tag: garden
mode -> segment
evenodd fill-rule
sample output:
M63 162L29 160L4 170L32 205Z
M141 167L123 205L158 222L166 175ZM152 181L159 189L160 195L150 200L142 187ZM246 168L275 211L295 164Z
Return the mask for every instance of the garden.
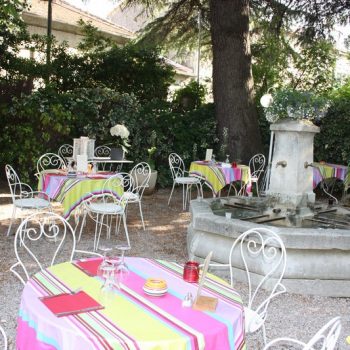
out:
M0 141L0 172L1 282L0 294L5 300L0 311L0 322L8 336L10 349L61 349L148 348L201 349L282 349L268 342L284 335L311 344L319 329L330 335L315 340L328 342L329 349L346 349L350 326L347 264L349 255L350 78L335 76L338 53L328 32L336 21L344 24L349 5L332 6L331 1L322 1L322 10L308 2L235 2L223 4L219 1L172 2L161 17L145 29L138 39L119 46L101 34L97 28L83 21L79 23L83 38L74 50L65 42L57 42L54 36L31 35L21 17L28 4L26 0L9 0L0 7L0 115L2 127ZM186 55L184 48L201 50L202 60L212 60L213 78L210 85L193 78L174 89L176 74L163 55L175 46L179 55ZM111 157L95 157L95 147L88 162L87 153L75 155L77 140L112 149L120 145L126 153L120 167L112 167L120 161ZM239 251L263 256L254 266L253 284L257 285L258 297L251 293L251 280L244 280L246 261L237 264L240 244L245 246ZM44 154L56 154L62 145L71 146L73 154L54 163L39 164ZM155 169L158 173L155 192L146 195L150 174ZM279 266L269 272L269 260L277 257ZM331 187L324 185L326 178L338 179ZM87 171L77 170L82 158ZM36 256L27 248L31 242L37 251ZM305 24L291 35L294 25ZM31 53L30 58L22 56L23 50ZM206 273L211 258L210 271L219 277ZM263 165L256 171L254 161ZM145 1L146 8L156 3ZM21 216L16 216L16 208L21 210ZM260 288L271 275L273 279ZM45 262L43 267L34 256ZM129 6L138 0L127 0ZM20 260L24 251L27 260Z

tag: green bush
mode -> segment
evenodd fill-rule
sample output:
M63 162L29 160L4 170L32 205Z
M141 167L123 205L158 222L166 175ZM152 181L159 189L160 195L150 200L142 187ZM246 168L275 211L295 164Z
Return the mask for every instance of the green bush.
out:
M79 89L66 93L57 93L56 89L49 87L13 100L13 106L7 109L5 105L0 112L4 126L0 143L0 155L3 165L7 163L12 164L25 181L33 181L37 160L41 154L49 152L57 153L59 146L65 143L72 144L72 138L84 135L95 135L97 139L97 144L108 142L109 128L117 122L136 116L139 106L135 97L125 94L121 94L107 88Z
M168 184L170 180L168 161L168 153L175 152L180 154L189 166L190 160L203 157L206 148L213 145L215 141L215 130L214 109L212 104L204 105L198 109L189 111L177 111L177 104L161 100L154 100L141 106L134 95L119 92L106 88L80 88L71 92L59 93L52 86L13 100L13 106L8 109L4 107L0 112L4 126L0 143L0 155L3 165L7 163L13 165L24 181L33 181L37 160L41 154L48 152L56 152L62 143L72 143L72 138L84 135L96 138L96 145L108 144L112 146L114 140L109 131L111 126L120 123L125 124L130 132L130 141L131 145L128 157L136 162L148 159L148 149L154 145L157 149L153 156L159 173L159 183L163 186ZM152 133L157 135L156 140L152 139Z
M346 164L350 163L350 81L343 86L335 91L331 96L331 105L326 115L319 123L321 131L315 138L315 159L327 161L335 163Z

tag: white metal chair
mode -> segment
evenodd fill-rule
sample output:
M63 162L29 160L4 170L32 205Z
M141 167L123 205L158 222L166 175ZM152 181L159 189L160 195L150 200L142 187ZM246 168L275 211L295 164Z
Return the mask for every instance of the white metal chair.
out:
M101 146L96 147L94 151L94 156L97 157L111 157L111 148L105 145L101 145ZM100 163L102 170L105 170L106 166L107 163ZM110 166L111 168L111 165Z
M335 317L322 327L312 338L308 343L305 343L296 339L285 337L277 338L271 341L265 346L263 350L272 349L285 349L288 343L290 345L292 344L303 350L331 350L336 349L337 344L341 329L340 317Z
M262 154L256 154L250 159L249 163L249 167L251 172L251 177L250 179L252 186L254 182L255 183L257 196L259 196L259 181L260 177L264 171L265 165L265 156Z
M239 196L246 195L247 191L247 188L248 184L252 185L253 187L253 183L255 183L257 196L260 196L259 189L259 185L260 177L264 171L265 165L265 156L262 154L255 154L249 161L250 175L250 179L249 183L244 184L242 184L240 189L237 192L237 189L233 183L230 184L230 189L229 187L228 195L229 195L232 188L234 189L235 193L235 195Z
M46 193L37 191L33 191L31 187L28 184L21 182L17 174L10 164L5 166L5 171L9 186L13 205L12 215L9 227L7 232L7 236L9 236L13 222L15 218L17 209L24 210L40 210L47 209L51 210L51 205L50 200Z
M145 162L141 162L136 164L130 172L130 176L131 176L133 180L132 187L127 190L124 195L128 197L128 205L135 203L139 205L139 210L144 231L145 227L143 216L141 202L143 194L145 190L149 185L149 181L151 176L151 169L149 165Z
M130 175L125 173L124 175L118 174L112 176L106 180L103 189L103 193L92 197L84 203L85 208L85 212L81 227L84 226L86 219L86 213L95 221L94 252L98 249L101 234L103 225L107 228L107 237L110 238L110 235L112 226L113 218L115 218L115 232L119 231L119 220L123 220L124 229L128 245L130 246L130 242L126 222L126 211L129 199L128 195L124 195L133 185L132 179ZM125 189L124 194L119 198L117 193L121 186ZM79 240L82 233L80 231Z
M191 192L188 196L192 186L195 185L197 189L197 193L201 196L203 196L202 189L201 179L195 176L191 176L185 169L184 163L182 159L179 155L175 153L171 153L168 158L171 172L173 180L173 184L171 192L169 197L168 204L169 206L171 200L175 185L179 184L183 186L183 210L186 210L187 201L191 198Z
M69 163L69 160L73 158L73 146L69 144L64 144L59 148L58 152L58 156L60 156L64 161L66 165L66 167Z
M66 167L66 163L65 162L58 154L52 153L45 153L47 154L42 155L37 162L37 172L35 175L39 178L41 172L45 170L54 169L61 169Z
M269 229L263 228L255 228L246 231L238 236L231 247L228 259L228 264L209 264L213 267L229 267L231 283L233 287L234 281L233 265L245 274L248 284L248 304L244 307L245 317L245 329L246 333L254 333L262 329L264 342L266 344L265 320L267 316L268 307L271 300L280 294L284 293L287 290L281 282L286 268L286 252L284 244L278 235ZM269 295L261 302L262 289L268 286L269 291ZM257 280L254 288L252 284L252 276L257 276L256 272L260 272L261 278Z
M3 339L3 350L7 350L8 348L8 343L7 336L2 326L0 326L0 331L2 335Z
M23 284L34 274L48 266L52 266L59 261L59 255L63 261L72 261L74 254L79 253L101 256L102 255L90 252L76 249L76 243L75 232L69 223L61 216L52 212L37 212L27 217L17 229L14 242L14 248L17 262L11 266L10 270L18 277ZM37 248L41 252L45 245L45 255L37 257L35 253ZM52 251L53 257L48 253Z

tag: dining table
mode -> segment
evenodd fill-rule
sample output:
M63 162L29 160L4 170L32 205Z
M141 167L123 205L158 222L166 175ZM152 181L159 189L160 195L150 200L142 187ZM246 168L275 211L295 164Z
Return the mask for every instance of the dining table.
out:
M102 258L95 258L76 260L55 265L42 270L29 279L23 290L19 309L16 344L18 350L59 350L126 349L168 350L212 350L245 349L244 309L240 295L228 284L214 275L207 274L200 294L218 299L215 311L202 311L184 305L183 300L188 293L194 295L198 289L198 282L190 283L183 280L183 265L174 262L136 257L128 257L124 259L130 272L113 292L112 298L106 303L101 296L102 278L97 276L97 270ZM145 292L144 285L149 278L158 278L166 281L167 289L165 294L155 296ZM76 305L86 305L79 309L72 304L62 300L75 300ZM78 293L73 292L78 289Z
M340 180L344 182L345 190L347 189L350 184L350 172L348 166L335 164L324 162L312 162L313 172L313 187L316 188L318 184L327 179L336 179Z
M219 194L222 189L227 185L233 182L237 181L241 181L245 184L247 184L246 190L249 192L251 191L251 174L249 166L241 164L235 164L219 162L205 161L201 161L200 160L191 162L189 173L192 175L198 176L204 179L205 182L212 191L215 196Z
M101 172L85 174L76 174L76 176L72 177L66 171L59 169L49 169L40 173L38 186L38 190L47 194L51 200L55 200L62 203L63 209L62 217L68 218L75 209L84 201L92 197L92 196L111 191L112 190L105 186L106 180L111 176L116 174L112 172ZM113 189L114 194L117 198L121 197L124 191L123 186L118 187Z

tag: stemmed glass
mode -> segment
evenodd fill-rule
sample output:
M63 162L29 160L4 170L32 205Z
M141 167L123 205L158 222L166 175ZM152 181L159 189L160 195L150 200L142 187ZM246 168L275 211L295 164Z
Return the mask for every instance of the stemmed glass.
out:
M125 281L125 280L128 276L130 272L128 267L124 260L125 251L130 250L131 247L129 245L121 244L122 245L117 245L116 248L117 250L121 251L121 257L119 262L116 267L115 276L116 280L116 284L120 289L120 284Z
M227 154L226 157L225 163L230 163L229 156L231 155Z
M98 267L97 272L97 276L103 278L101 279L105 279L105 269L112 265L111 264L108 260L107 258L107 254L112 251L112 248L110 247L102 246L104 247L99 247L99 249L102 253L103 251L103 259L101 263Z
M103 279L103 283L100 289L99 293L100 297L99 298L102 305L106 306L113 300L114 296L115 288L114 289L115 272L116 266L109 260L108 253L112 252L112 247L103 246L98 249L103 253L103 259L102 263L98 266L97 275Z

